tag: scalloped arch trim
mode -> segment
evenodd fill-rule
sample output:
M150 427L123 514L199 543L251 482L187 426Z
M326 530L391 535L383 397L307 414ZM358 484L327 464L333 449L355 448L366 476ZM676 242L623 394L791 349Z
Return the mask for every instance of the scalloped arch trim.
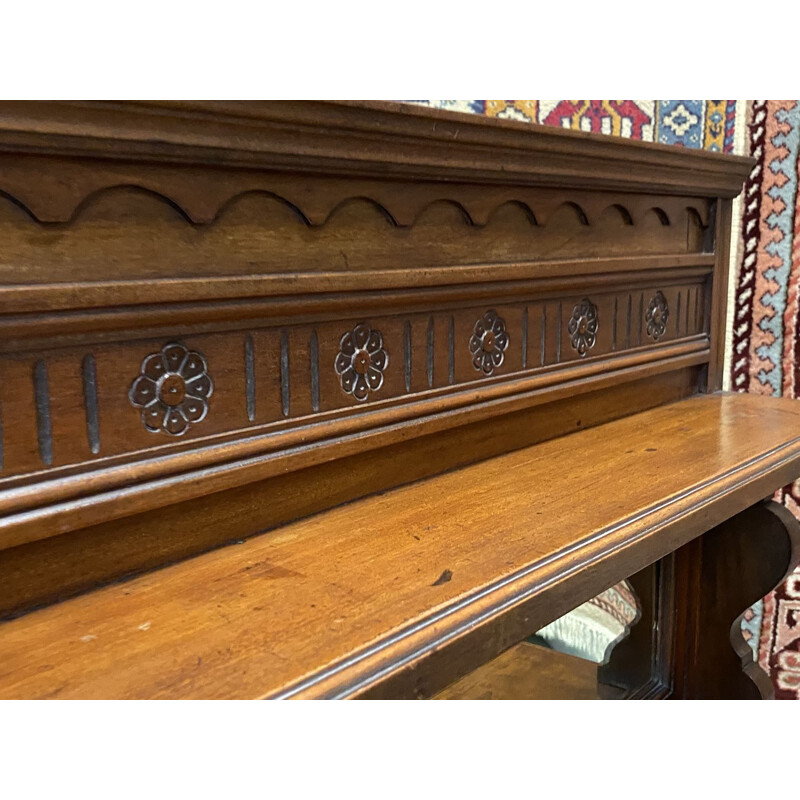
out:
M573 210L579 223L583 225L594 225L611 208L616 209L626 224L639 225L648 213L654 213L663 226L675 224L677 215L692 214L702 227L708 225L708 209L677 197L666 203L664 198L653 198L653 205L629 206L625 203L598 196L589 196L581 201L537 196L536 190L509 190L502 197L444 197L434 194L424 196L420 193L411 198L393 199L386 190L370 195L326 192L323 198L312 198L308 208L296 198L262 188L251 188L219 193L215 196L195 196L166 192L143 183L120 182L95 188L69 205L66 197L59 198L59 214L55 215L55 203L41 208L36 201L0 189L0 197L25 212L32 220L41 224L58 223L73 223L80 220L87 210L111 201L118 192L133 192L169 207L184 221L199 225L210 225L231 214L238 204L250 198L265 198L282 205L301 223L315 228L332 223L355 204L365 203L374 208L392 226L411 227L426 217L434 208L448 205L457 209L465 224L481 227L490 223L509 208L517 208L532 226L546 226L551 218L566 207Z

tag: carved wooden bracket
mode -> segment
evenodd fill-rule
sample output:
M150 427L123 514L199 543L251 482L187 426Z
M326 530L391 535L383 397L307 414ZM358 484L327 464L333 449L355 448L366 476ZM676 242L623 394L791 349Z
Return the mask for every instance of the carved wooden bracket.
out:
M746 610L780 584L800 561L800 522L783 506L772 501L766 501L749 508L708 532L682 549L678 554L688 580L699 587L700 602L696 608L689 609L689 616L677 643L684 657L678 661L674 696L684 699L769 699L774 697L774 689L769 678L754 660L752 650L743 637L741 623Z

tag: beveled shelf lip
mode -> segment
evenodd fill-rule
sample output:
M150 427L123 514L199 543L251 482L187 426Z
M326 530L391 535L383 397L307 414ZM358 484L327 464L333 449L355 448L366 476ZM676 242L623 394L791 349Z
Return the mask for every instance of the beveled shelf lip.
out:
M589 576L601 563L615 556L621 561L631 558L646 540L659 536L657 551L661 558L707 528L709 517L716 525L743 511L773 475L792 473L800 462L800 436L787 437L782 442L750 456L645 507L626 511L620 518L521 567L425 613L338 660L286 686L265 691L258 699L314 699L381 698L394 697L392 681L407 688L415 684L414 667L474 632L477 627L493 625L507 615L523 615L532 603L575 575ZM630 420L640 421L643 432L658 428L651 421L677 409L690 408L690 415L707 412L734 417L739 407L745 416L760 405L766 414L793 413L784 398L755 398L747 393L720 393L697 395L595 427L591 432L615 431ZM496 456L496 462L542 451L542 443L514 453ZM580 438L590 431L580 431L545 443L556 447L572 438L578 451ZM587 599L604 588L600 584L584 589ZM635 571L619 565L619 580ZM392 495L398 498L415 484L393 490ZM372 502L370 497L356 502L363 505ZM428 674L432 668L428 665L421 669ZM420 483L435 481L436 476Z
M748 157L719 154L527 123L382 101L0 101L0 152L41 154L128 161L195 164L283 171L287 170L388 179L411 176L421 180L537 185L720 197L736 196L755 161Z

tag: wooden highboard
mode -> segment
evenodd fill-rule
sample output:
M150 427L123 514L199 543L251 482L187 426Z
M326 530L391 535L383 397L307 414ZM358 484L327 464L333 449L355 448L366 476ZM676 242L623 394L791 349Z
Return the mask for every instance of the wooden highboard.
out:
M3 427L0 495L0 694L11 696L429 696L612 583L658 562L664 568L655 588L670 622L653 695L704 696L739 679L697 675L723 611L706 603L711 561L741 572L753 540L739 533L743 513L777 549L773 564L740 590L746 595L779 578L794 560L792 519L759 502L799 475L794 404L721 395L731 207L751 160L383 102L187 102L0 102L0 421ZM37 666L25 654L45 640L51 643Z

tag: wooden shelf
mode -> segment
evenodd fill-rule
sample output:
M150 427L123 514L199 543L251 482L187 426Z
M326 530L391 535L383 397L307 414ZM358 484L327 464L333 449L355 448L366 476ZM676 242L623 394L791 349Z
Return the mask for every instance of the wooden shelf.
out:
M745 394L694 397L495 458L304 519L238 544L36 611L0 625L0 697L124 698L393 697L431 696L601 590L672 551L795 478L800 470L800 403Z

